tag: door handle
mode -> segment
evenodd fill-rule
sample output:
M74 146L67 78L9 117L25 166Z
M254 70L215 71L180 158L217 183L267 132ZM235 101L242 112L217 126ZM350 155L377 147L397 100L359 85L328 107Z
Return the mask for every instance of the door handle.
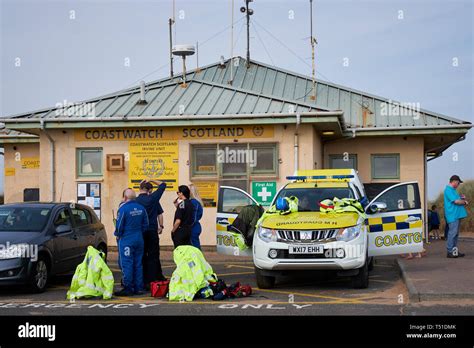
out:
M223 220L219 220L217 223L224 226L230 225L229 221L226 219L221 219Z
M418 217L411 216L404 221L407 223L412 223L422 220Z

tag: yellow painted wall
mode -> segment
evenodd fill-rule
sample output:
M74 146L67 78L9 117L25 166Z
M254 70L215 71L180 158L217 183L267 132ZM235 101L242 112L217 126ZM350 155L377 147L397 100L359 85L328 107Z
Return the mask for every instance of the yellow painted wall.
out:
M116 214L123 190L128 186L128 162L125 162L125 171L106 171L106 154L125 154L128 150L129 141L86 141L75 138L73 130L49 130L56 143L56 196L54 200L77 201L77 184L81 182L101 182L101 220L105 224L109 239L109 245L114 245L112 211ZM424 184L423 159L423 139L397 137L389 138L359 138L343 140L327 143L322 147L320 135L309 125L302 125L299 129L299 169L323 168L328 167L328 154L357 153L359 173L363 182L383 182L383 180L371 180L370 153L400 153L400 181L418 180L423 201ZM40 156L40 169L19 169L20 163L15 163L13 145L5 144L5 167L16 167L15 177L5 177L5 202L15 202L23 200L23 187L40 187L40 200L51 201L50 184L51 177L49 140L41 133L39 150L37 144L16 144L17 148L28 157ZM255 143L268 142L277 143L280 162L278 166L279 174L277 178L265 176L259 177L253 176L253 180L276 181L278 189L287 182L285 177L294 173L294 125L275 125L272 137L259 139L250 137L238 140L243 143L251 142ZM80 147L103 147L103 177L83 179L76 178L76 150ZM230 140L204 139L206 140L179 140L179 185L191 183L190 168L190 148L191 144L234 143ZM164 211L165 230L161 239L161 245L172 245L170 234L175 209L172 203L176 196L175 191L166 191L161 200ZM215 245L215 226L216 208L205 208L201 223L203 228L200 242L204 245ZM202 181L212 181L212 179L206 178Z
M123 154L127 152L129 141L85 141L74 136L74 130L49 130L49 133L55 141L56 147L56 201L61 196L63 201L77 201L77 183L84 182L94 182L101 183L101 220L106 227L110 245L115 245L113 234L112 209L116 214L123 190L128 186L128 162L125 162L125 171L106 171L106 154ZM286 182L285 177L293 174L294 168L294 134L295 128L292 124L288 126L278 125L274 127L273 138L247 138L239 139L239 143L256 143L269 142L278 144L278 151L280 160L278 177L258 176L253 176L254 180L271 181L276 181L279 189ZM85 179L76 177L76 148L84 147L103 147L103 177ZM231 140L204 139L206 140L179 140L179 184L191 184L190 155L191 144L206 144L223 143L236 144ZM312 169L315 161L314 143L316 135L312 126L304 125L299 127L300 157L300 169ZM51 200L50 187L51 174L50 165L50 146L46 135L40 134L41 148L40 152L41 164L41 174L39 180L42 200ZM172 202L176 196L176 191L165 191L161 200L164 211L164 218L165 230L161 238L161 245L172 245L170 234L175 208ZM216 208L205 208L201 222L203 229L200 242L204 245L215 245L215 228ZM315 147L321 152L320 143ZM203 178L202 181L213 181L208 178Z
M27 168L23 169L21 165L25 163L21 160L36 158L39 158L39 143L25 143L23 144L4 144L4 163L5 171L12 173L12 168L14 168L14 175L4 175L4 200L6 203L11 202L23 202L23 192L25 188L40 188L39 183L40 169Z

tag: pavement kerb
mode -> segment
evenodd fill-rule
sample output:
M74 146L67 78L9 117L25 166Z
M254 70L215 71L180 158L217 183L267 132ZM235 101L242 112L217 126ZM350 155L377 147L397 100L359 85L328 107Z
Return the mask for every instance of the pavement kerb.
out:
M409 299L412 301L419 302L421 301L420 294L417 289L413 282L408 275L404 265L403 264L400 259L396 258L396 263L399 269L400 273L401 276L407 288L409 295Z

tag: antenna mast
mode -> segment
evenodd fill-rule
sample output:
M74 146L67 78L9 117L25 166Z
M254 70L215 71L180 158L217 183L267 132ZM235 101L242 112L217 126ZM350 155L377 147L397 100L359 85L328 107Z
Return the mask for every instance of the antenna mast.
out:
M173 52L172 54L173 46L173 36L172 29L173 31L173 26L175 23L175 1L173 0L173 10L172 17L168 19L170 20L168 21L169 27L169 45L170 65L170 76L172 79L174 75L173 70ZM175 35L176 37L176 33L175 31Z
M316 101L316 91L315 70L315 44L317 44L317 40L313 37L313 0L310 0L310 39L312 51L312 97L311 95L310 99Z
M247 68L251 67L250 66L250 16L253 15L254 11L253 10L249 8L249 3L254 1L252 0L245 0L246 5L245 7L241 7L240 10L242 13L246 13L247 27Z
M230 79L228 82L231 86L233 82L233 46L234 18L234 0L232 0L231 3L231 29L230 48Z

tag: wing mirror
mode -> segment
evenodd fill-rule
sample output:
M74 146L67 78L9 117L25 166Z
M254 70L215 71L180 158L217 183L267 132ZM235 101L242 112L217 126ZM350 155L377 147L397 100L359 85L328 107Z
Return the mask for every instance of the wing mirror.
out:
M386 203L380 202L375 202L371 204L368 209L368 212L373 214L376 213L384 211L388 208L387 207Z
M73 231L70 225L59 225L55 228L56 234L61 234Z

